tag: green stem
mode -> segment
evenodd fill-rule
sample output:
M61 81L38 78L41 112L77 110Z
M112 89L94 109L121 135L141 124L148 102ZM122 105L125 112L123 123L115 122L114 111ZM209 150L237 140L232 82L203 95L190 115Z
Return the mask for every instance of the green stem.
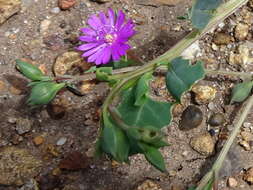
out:
M69 82L80 81L88 81L96 79L96 74L94 73L86 73L86 74L78 76L66 75L61 75L54 78L54 80L60 81L61 80L68 80ZM119 69L114 70L112 71L112 75L116 78L121 79L119 78L123 78L123 74L125 74L129 72L134 71L139 68L141 67L137 66L133 66L131 67L127 67Z
M231 134L230 134L229 138L224 146L221 151L218 157L211 170L204 176L200 182L200 183L196 189L197 190L202 190L209 180L211 180L214 172L217 173L219 172L225 159L227 154L237 135L243 123L250 111L253 105L253 94L246 103L243 111Z
M240 77L248 78L252 78L253 74L251 73L238 72L228 71L215 70L211 70L205 69L205 73L207 74L216 75L226 75Z
M124 130L129 130L127 129L132 128L130 126L125 123L124 122L120 117L115 107L111 106L107 107L109 108L110 115L111 115L113 119L118 125L120 127Z

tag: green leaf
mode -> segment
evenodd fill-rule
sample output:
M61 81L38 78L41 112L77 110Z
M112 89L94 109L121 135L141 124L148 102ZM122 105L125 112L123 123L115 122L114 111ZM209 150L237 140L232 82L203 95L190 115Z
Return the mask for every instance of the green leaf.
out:
M249 82L245 82L235 85L235 86L232 90L232 94L231 103L236 102L241 102L245 100L249 95L253 86L253 81L247 81Z
M102 133L102 141L103 141L102 145L102 149L106 152L112 155L114 159L120 162L125 162L128 160L129 150L130 146L127 138L123 131L113 123L112 123L110 119L105 116L104 119L104 125Z
M173 60L172 61L166 76L166 82L167 88L176 100L180 102L183 93L189 90L195 82L203 78L205 73L203 67L202 62L198 62L194 65L190 65L188 60L185 60L180 57Z
M212 17L212 13L210 12L205 11L201 10L197 10L199 9L195 10L194 10L191 15L191 20L193 27L201 30L201 29L205 28L205 27L208 23Z
M195 29L196 28L201 30L202 29L208 24L213 15L214 10L222 3L222 0L196 0L191 10L191 14L190 17L193 25Z
M39 68L34 65L30 64L26 62L24 62L20 60L16 60L17 67L18 69L23 75L32 80L37 81L44 80L42 81L51 80L51 78L47 76L45 76Z
M166 168L163 157L159 150L158 150L154 147L151 146L144 143L139 143L139 145L143 151L143 153L148 161L155 167L159 170L163 172L167 171L166 170Z
M152 78L152 73L145 73L138 81L136 86L135 89L135 101L134 105L136 106L140 106L144 104L147 98L147 94L149 89L149 84L148 84L150 79Z
M64 87L65 85L65 83L44 82L40 82L38 83L33 85L30 96L27 102L28 102L29 105L42 105L47 104L54 98L58 91Z
M201 0L196 0L195 5L194 3L194 8L200 10L212 10L217 8L222 2L222 0L203 0L205 1Z
M144 104L140 106L136 106L134 105L135 101L135 97L134 90L132 89L127 90L129 91L124 92L124 95L122 100L119 106L118 105L118 110L121 116L123 121L127 124L131 126L137 126L144 127L151 126L160 129L165 126L169 124L171 120L171 109L173 104L172 103L162 102L155 101L148 97Z

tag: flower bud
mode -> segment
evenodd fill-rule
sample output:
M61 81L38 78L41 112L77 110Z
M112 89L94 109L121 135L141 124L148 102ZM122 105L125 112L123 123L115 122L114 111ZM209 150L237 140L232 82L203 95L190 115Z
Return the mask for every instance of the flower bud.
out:
M30 105L40 105L47 104L54 98L58 91L64 87L65 85L65 83L61 83L47 82L41 82L39 83L34 85L31 91L30 98L29 96L28 103Z
M16 60L18 71L19 69L21 73L28 78L35 81L44 80L42 81L50 80L50 77L44 75L40 69L34 65L30 64L26 62L24 62L20 60Z

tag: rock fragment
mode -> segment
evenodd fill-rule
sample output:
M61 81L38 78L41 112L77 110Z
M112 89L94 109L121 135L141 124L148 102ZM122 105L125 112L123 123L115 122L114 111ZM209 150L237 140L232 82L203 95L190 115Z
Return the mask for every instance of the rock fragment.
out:
M20 149L15 147L9 146L11 147L6 147L2 149L0 149L0 184L5 185L20 185L24 184L25 181L37 176L40 171L42 164L42 162L33 156L25 149Z
M33 122L31 120L23 118L18 118L16 122L16 130L19 135L22 135L30 131L32 127Z
M228 186L233 188L237 186L238 184L238 183L236 179L232 177L229 177L227 181Z
M243 178L245 181L251 184L253 184L253 167L252 167L248 169L244 175Z
M74 6L76 4L76 0L58 0L58 6L63 10L67 10Z
M234 40L233 37L228 34L224 33L220 33L222 32L218 33L215 35L213 40L216 45L226 45L230 43Z
M198 136L192 138L190 142L191 147L196 151L201 154L205 156L208 156L212 154L214 150L215 146L214 142L210 134L208 133L204 134L202 134Z
M195 128L199 126L201 123L203 119L203 114L201 110L198 107L190 105L183 111L179 126L181 130L190 130Z
M154 182L150 180L147 180L145 181L136 188L136 190L162 190L162 189L159 185Z
M193 86L192 90L195 94L195 99L198 104L203 104L208 103L214 99L216 95L216 89L210 86L204 85L196 85L194 86Z
M0 0L0 24L4 23L7 19L16 13L21 9L21 1L19 0Z
M239 25L238 23L235 29L235 37L239 40L245 40L249 32L249 27L248 25L243 23L239 23Z

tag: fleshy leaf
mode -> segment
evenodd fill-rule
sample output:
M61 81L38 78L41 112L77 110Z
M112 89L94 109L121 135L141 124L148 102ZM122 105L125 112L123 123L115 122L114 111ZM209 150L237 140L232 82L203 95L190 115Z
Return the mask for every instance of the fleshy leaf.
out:
M51 78L47 76L45 76L39 68L34 65L28 63L20 60L16 60L17 67L20 72L25 76L30 79L36 81L43 81L50 80Z
M128 160L129 148L129 143L127 138L123 131L118 127L113 124L110 119L106 117L103 122L104 122L104 126L102 130L102 149L106 152L112 155L114 159L120 162L123 162Z
M197 29L203 29L209 22L213 15L213 13L218 6L222 3L222 0L196 0L191 10L191 17L192 25Z
M236 85L235 86L232 90L232 94L231 103L236 102L241 102L245 100L249 95L253 86L253 81L250 81L246 82L240 83Z
M188 91L195 82L203 78L205 73L202 64L199 60L196 64L192 65L190 65L188 60L185 60L180 57L171 61L171 63L168 71L166 77L166 84L167 88L169 91L179 103L184 92Z
M118 110L121 116L123 121L127 124L131 126L135 126L146 127L151 126L160 129L165 126L169 124L171 120L171 109L173 104L171 103L155 101L148 97L144 104L140 106L136 106L134 105L135 101L135 96L134 91L135 90L131 89L125 92L124 91L124 95L120 105L118 106Z
M163 157L159 150L156 148L151 146L144 143L139 143L139 145L143 151L143 153L148 161L155 167L161 171L164 172L166 171L166 168Z
M144 104L146 100L148 91L149 89L149 85L148 83L151 78L152 78L152 74L151 73L147 73L145 74L139 79L135 88L135 101L134 105L136 106L140 106Z

